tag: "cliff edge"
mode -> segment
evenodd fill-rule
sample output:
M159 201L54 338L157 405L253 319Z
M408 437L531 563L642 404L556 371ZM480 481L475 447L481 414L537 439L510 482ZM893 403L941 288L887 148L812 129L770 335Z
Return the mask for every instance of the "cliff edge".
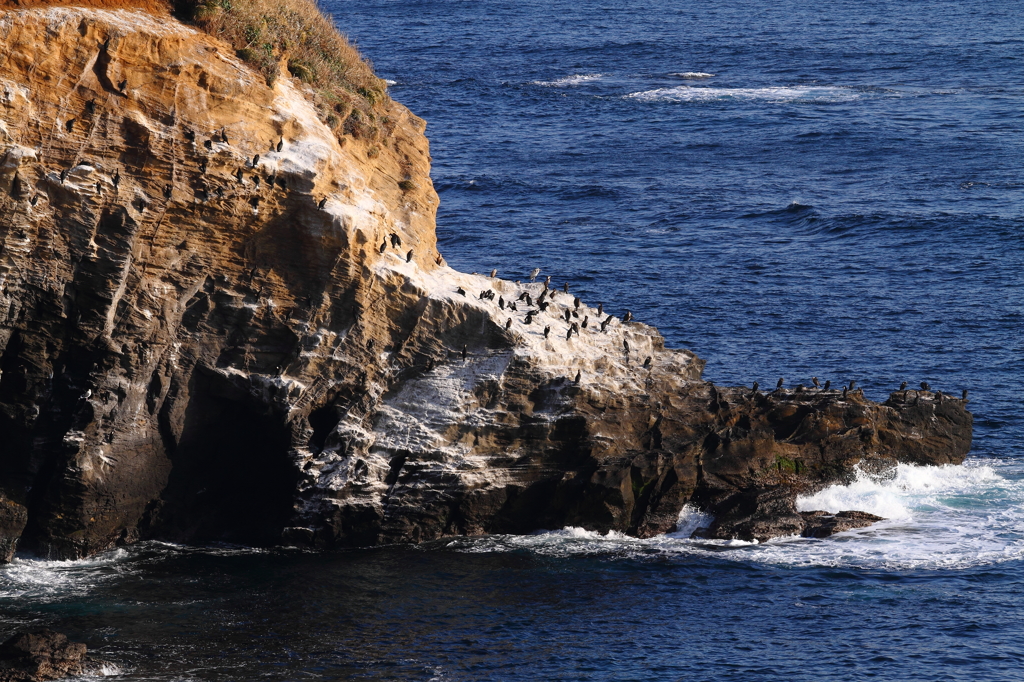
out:
M315 92L298 77L267 78L240 60L231 46L157 11L32 6L0 13L0 477L0 559L9 560L18 546L52 558L74 558L145 538L329 547L426 540L452 534L515 533L573 525L645 536L672 530L684 503L716 514L707 536L751 539L798 533L813 535L867 523L871 519L796 513L795 494L852 477L858 468L884 473L898 462L960 463L971 445L971 417L963 402L925 391L896 392L884 405L866 401L859 392L723 389L701 381L703 362L688 351L667 349L656 329L594 308L564 290L453 271L437 252L425 122L386 97L343 120L325 118Z

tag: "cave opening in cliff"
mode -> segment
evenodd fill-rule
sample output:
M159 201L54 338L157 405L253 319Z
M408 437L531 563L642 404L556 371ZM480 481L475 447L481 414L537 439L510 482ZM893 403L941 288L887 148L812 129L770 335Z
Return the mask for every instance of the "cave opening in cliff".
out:
M290 517L297 475L289 457L290 437L282 416L269 412L266 406L222 376L198 370L190 382L188 404L182 417L180 437L171 450L172 471L152 528L152 536L181 541L204 542L217 541L264 545L277 544Z

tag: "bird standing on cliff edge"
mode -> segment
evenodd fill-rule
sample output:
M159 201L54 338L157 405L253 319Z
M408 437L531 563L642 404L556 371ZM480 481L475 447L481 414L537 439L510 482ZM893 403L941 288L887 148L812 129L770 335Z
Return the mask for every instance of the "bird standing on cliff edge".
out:
M464 360L466 360L468 354L467 347L468 346L464 345L461 352L462 358Z
M402 243L400 236L396 233L391 233L390 235L391 245L396 248L401 247Z
M624 351L628 354L630 351L630 346L627 339L623 339L623 345Z
M582 371L578 370L574 380L574 383L578 385L580 383L581 379L581 372Z
M819 379L816 377L812 377L812 384L813 384L815 388L820 388L820 386Z
M414 253L413 249L410 249L407 254L406 258L406 262L408 263L412 260Z
M541 270L540 268L534 268L531 272L529 278L530 276L530 282L535 281L536 277L540 274Z
M823 389L824 391L828 391L829 390L831 385L831 381L827 379Z
M491 273L490 271L490 276L491 278L495 278L497 275L497 269L492 269Z
M277 152L281 152L283 148L283 137L281 137L276 146L276 150Z
M776 391L777 390L781 390L784 384L784 378L780 377L777 383Z
M623 323L627 323L631 321L633 317L631 311L627 310L626 314L623 319Z
M509 317L505 325L505 329L506 331L510 330L510 329L512 325L512 319L513 318Z
M752 394L757 394L759 388L759 384L756 380L755 382L753 382L752 390Z
M645 360L643 365L644 369L650 369L650 368L652 364L652 357L648 356Z
M381 245L379 249L379 254L384 254L387 248L387 242L388 241L384 240Z
M551 328L550 326L545 326L544 333L544 338L548 338Z
M923 391L929 391L930 387L928 383L926 382L921 382L920 386Z

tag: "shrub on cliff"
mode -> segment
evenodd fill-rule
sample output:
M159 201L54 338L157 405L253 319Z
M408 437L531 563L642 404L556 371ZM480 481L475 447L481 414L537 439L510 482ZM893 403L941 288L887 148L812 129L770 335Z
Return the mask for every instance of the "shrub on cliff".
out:
M387 128L387 119L382 117L388 99L385 82L375 76L372 67L335 27L331 19L322 13L314 0L177 0L175 9L179 17L232 45L238 56L263 75L269 86L273 84L283 68L312 88L314 102L323 120L338 133L373 139L378 138L382 127Z

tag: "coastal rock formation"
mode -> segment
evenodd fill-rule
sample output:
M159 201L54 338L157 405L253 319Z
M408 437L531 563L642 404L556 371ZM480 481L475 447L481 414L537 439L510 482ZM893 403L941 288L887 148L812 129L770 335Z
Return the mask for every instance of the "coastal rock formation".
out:
M850 528L867 517L797 514L794 495L870 471L882 476L897 463L960 463L971 445L971 418L963 402L911 391L877 405L855 391L754 392L701 382L703 362L688 351L667 349L655 328L606 315L564 291L453 271L435 249L435 207L424 122L391 100L379 104L373 126L329 127L311 102L315 92L285 75L269 86L223 43L172 18L144 11L49 7L0 13L0 467L0 560L10 560L17 545L53 558L78 557L145 538L330 547L433 539L451 534L520 533L569 525L648 536L674 529L682 506L690 502L716 515L707 537L759 538Z
M91 662L87 657L87 647L84 643L69 642L65 635L46 629L39 631L19 634L11 637L0 645L0 682L40 682L46 680L55 680L86 673L99 668L98 664Z

